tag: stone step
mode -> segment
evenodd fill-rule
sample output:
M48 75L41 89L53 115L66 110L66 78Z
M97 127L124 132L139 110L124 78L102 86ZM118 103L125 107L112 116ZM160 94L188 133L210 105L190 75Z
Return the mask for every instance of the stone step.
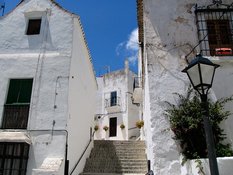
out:
M105 162L107 161L96 162L91 160L86 162L86 167L106 167L104 168L109 167L120 167L122 168L127 167L125 168L130 167L147 167L147 162L143 161L145 162L136 162L138 163L132 162L127 162L123 163L119 162Z
M116 146L101 145L99 146L95 146L94 149L97 149L95 148L99 149L114 150L121 150L125 149L129 150L138 149L142 149L143 150L144 149L145 151L145 146L141 145L132 145L126 146L122 145Z
M113 153L111 152L118 153L144 153L144 155L146 151L144 150L146 149L138 149L132 150L134 149L130 150L118 149L116 150L112 149L106 150L108 149L93 149L92 152L96 152L107 153Z
M132 141L131 142L127 141L123 142L122 140L122 142L114 141L94 141L94 145L103 146L107 145L110 146L125 146L123 145L132 146L134 145L139 146L145 146L145 143L144 142Z
M107 145L108 147L115 146L123 146L121 145L125 146L123 145L132 146L145 146L145 142L143 141L109 141L95 140L94 142L94 146L105 146Z
M91 151L90 157L91 156L96 156L94 155L100 156L104 156L102 157L106 156L109 157L109 156L113 157L117 157L123 155L129 156L140 155L145 155L145 152L140 152L142 151L138 152L129 152L119 151L115 151L107 152L101 151L95 150L97 151Z
M84 172L87 173L137 173L135 174L140 173L145 173L146 175L147 170L146 168L144 169L145 168L141 169L143 168L139 169L132 169L131 167L129 168L120 168L122 169L118 168L106 169L95 168L87 169L85 167Z
M90 173L82 173L78 175L145 175L145 173L94 173L88 172Z
M87 172L81 173L84 174L84 173L87 174L85 173L90 174L142 174L144 175L148 172L146 171L142 171L144 172L140 171L136 172L135 170L135 172L131 171L126 171L122 172L118 171L120 172Z
M90 156L90 158L94 159L98 159L100 160L104 159L105 161L105 159L111 161L111 160L115 160L118 161L116 160L127 159L146 159L146 155L144 154L104 154L92 153Z
M109 151L114 150L119 151L123 150L130 151L145 151L145 147L143 146L138 147L134 146L136 147L128 146L130 147L126 146L128 147L124 146L110 147L105 146L107 147L94 147L93 150L102 150Z
M108 154L109 153L135 153L133 154L140 153L145 153L145 149L101 149L103 148L95 149L97 148L91 150L93 151L90 152L99 152Z
M137 165L140 164L138 165L143 164L143 165L146 164L147 166L147 160L145 159L128 159L114 160L100 159L102 160L98 159L88 158L86 161L86 163L104 163L108 162L117 164L121 163L119 164L133 164Z
M145 147L143 146L117 146L113 147L101 146L98 146L94 147L94 149L109 150L126 150L124 149L129 150L135 150L133 149L138 150L145 150Z
M103 170L125 170L125 169L140 170L147 169L147 166L143 165L145 166L133 165L129 165L113 164L89 164L85 165L85 166L84 170L102 169ZM89 171L84 171L86 172L87 172Z
M114 153L133 153L135 154L140 153L144 153L145 155L145 149L95 149L97 148L91 150L93 151L90 152L97 152L105 154Z

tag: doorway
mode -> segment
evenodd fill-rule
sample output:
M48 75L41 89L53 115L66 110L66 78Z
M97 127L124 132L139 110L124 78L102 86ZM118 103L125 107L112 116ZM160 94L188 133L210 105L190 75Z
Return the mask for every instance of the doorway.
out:
M113 117L115 118L110 118L109 121L110 130L109 131L109 137L116 137L117 135L117 117Z

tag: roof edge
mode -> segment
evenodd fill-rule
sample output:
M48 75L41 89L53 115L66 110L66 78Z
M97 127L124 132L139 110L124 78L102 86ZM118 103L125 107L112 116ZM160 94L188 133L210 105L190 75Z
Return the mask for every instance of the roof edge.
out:
M139 31L138 29L139 33L139 38L138 38L140 43L142 43L144 38L144 34L143 19L144 18L143 11L143 0L137 0L137 17L138 25Z
M54 0L47 0L49 1L57 7L63 11L71 15L79 17L78 15L69 11L64 8L58 3ZM3 17L7 16L8 15L12 12L23 3L25 2L25 0L21 0L14 8L5 15Z

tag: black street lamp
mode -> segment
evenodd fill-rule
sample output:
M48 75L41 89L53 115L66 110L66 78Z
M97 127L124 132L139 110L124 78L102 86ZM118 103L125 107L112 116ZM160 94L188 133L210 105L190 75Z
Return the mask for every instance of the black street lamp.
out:
M210 123L209 116L209 108L207 99L207 95L209 90L212 86L215 70L215 69L220 66L211 62L211 61L199 54L200 55L197 55L195 59L191 61L191 62L182 72L186 72L188 76L194 89L200 94L202 105L203 115L204 127L208 152L209 163L211 175L219 175L218 166L216 156L212 127Z

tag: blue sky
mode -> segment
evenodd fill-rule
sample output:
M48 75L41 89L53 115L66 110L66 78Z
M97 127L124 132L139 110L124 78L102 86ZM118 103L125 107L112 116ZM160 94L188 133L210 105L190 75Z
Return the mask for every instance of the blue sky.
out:
M109 66L111 71L123 68L125 59L129 59L130 63L130 68L136 72L137 68L137 54L138 46L137 35L136 6L136 0L55 0L66 9L80 16L87 40L89 48L91 52L92 57L94 66L97 76L105 72L106 72L106 67ZM6 12L13 9L17 5L20 0L5 0L6 4Z

